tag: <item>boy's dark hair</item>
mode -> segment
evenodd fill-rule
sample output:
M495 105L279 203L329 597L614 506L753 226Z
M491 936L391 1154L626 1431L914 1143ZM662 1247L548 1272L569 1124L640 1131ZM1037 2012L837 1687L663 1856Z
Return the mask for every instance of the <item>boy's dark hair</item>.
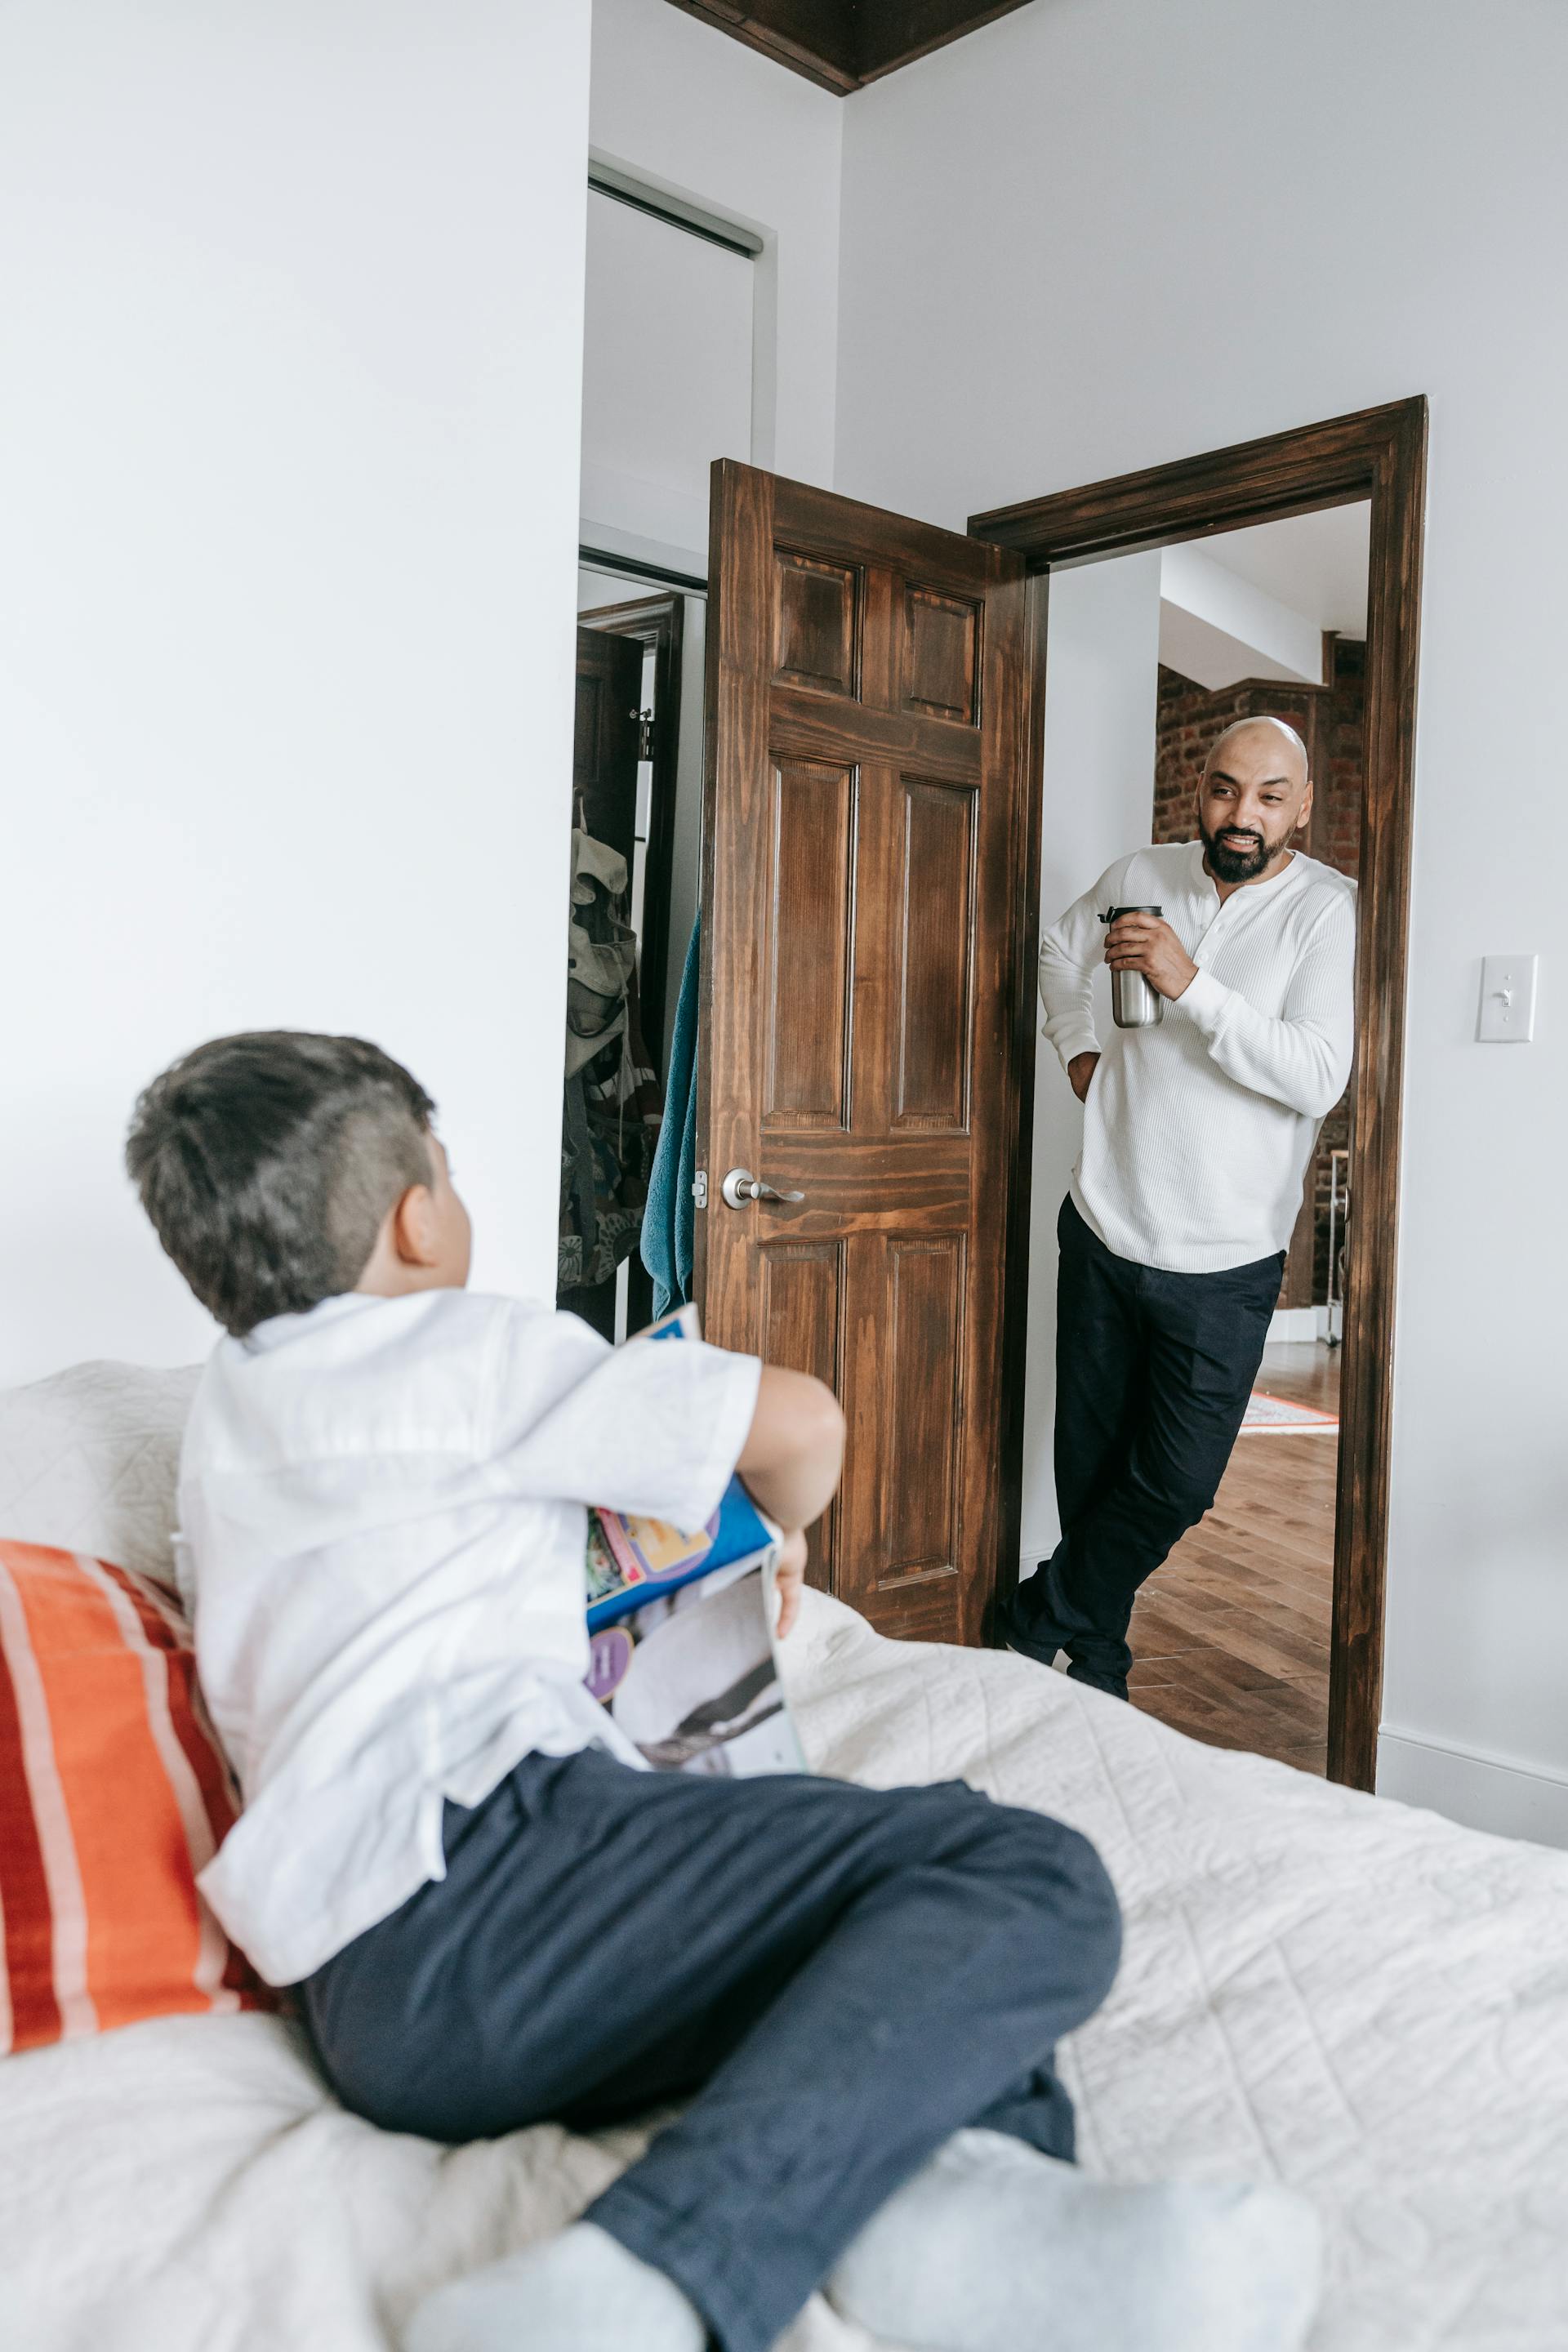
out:
M138 1099L127 1141L126 1164L163 1248L199 1298L232 1335L242 1337L272 1316L308 1309L328 1297L353 1289L365 1267L386 1213L411 1186L432 1183L435 1171L428 1129L435 1104L408 1072L379 1048L358 1038L283 1031L249 1033L211 1041L181 1058L146 1088Z

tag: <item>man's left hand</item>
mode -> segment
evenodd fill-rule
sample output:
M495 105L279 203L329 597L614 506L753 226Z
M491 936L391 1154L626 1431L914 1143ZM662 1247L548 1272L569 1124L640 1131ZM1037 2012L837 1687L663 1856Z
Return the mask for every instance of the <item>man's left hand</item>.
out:
M1104 961L1113 970L1140 971L1162 996L1173 1000L1181 996L1196 974L1198 968L1188 955L1170 925L1161 918L1137 913L1121 916L1108 929Z

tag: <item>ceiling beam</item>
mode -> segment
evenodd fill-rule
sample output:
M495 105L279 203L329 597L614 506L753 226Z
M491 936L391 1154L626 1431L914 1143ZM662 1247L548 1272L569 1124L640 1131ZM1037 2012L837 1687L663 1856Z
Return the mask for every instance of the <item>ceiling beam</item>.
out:
M842 97L860 86L855 43L855 0L752 0L752 5L732 5L732 0L670 0L672 5Z
M838 95L845 95L1026 4L1026 0L671 0L671 4Z
M1026 0L855 0L854 14L860 25L858 56L859 80L862 85L895 70L1027 4Z

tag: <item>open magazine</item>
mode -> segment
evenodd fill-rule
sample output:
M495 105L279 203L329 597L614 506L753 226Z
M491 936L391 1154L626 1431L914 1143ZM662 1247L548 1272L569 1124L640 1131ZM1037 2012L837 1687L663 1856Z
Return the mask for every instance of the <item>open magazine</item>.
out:
M717 1512L703 1529L689 1536L662 1522L603 1509L590 1511L586 1564L591 1659L587 1687L654 1769L738 1777L805 1770L805 1763L778 1675L773 1637L773 1561L781 1532L761 1514L738 1480L732 1479ZM678 1309L650 1335L661 1342L698 1338L697 1309L689 1305Z

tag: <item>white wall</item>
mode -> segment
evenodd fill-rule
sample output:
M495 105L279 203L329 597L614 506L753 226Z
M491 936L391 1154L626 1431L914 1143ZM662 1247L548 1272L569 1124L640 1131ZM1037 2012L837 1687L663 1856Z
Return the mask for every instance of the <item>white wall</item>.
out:
M595 0L590 137L595 157L759 233L764 247L752 271L752 409L749 453L715 445L710 455L748 454L752 463L824 488L833 485L838 298L840 165L845 111L842 100L660 0ZM699 890L705 605L688 599L667 989L667 1028L672 1017ZM658 541L652 505L634 487L616 513L589 515L595 544L707 573L706 533L689 524L697 545ZM584 498L598 495L601 473L584 481Z
M796 478L830 487L834 462L841 138L846 116L842 100L659 0L595 0L590 135L595 153L645 180L760 232L765 249L755 264L752 461Z
M1568 1038L1561 905L1568 847L1560 700L1568 582L1556 552L1568 507L1568 440L1561 431L1568 317L1557 297L1568 196L1561 95L1568 83L1568 11L1543 0L1040 0L857 96L846 110L838 488L959 528L968 512L1423 391L1433 400L1433 439L1422 668L1385 1723L1403 1746L1401 1787L1505 1828L1521 1818L1497 1792L1515 1765L1558 1785L1557 1835L1568 1827L1568 1478L1561 1334L1568 1323L1561 1173L1568 1150ZM1546 954L1537 1044L1505 1049L1473 1043L1481 954L1535 949ZM1424 1750L1451 1761L1423 1776Z
M9 0L0 27L0 760L6 886L0 1379L28 1377L89 1353L175 1361L205 1350L212 1330L155 1246L120 1170L121 1138L136 1088L175 1053L216 1032L267 1024L363 1031L407 1060L435 1092L478 1231L480 1282L552 1291L572 714L572 643L589 34L587 0L525 9L496 0Z
M752 450L756 261L593 189L588 195L581 509L584 543L641 554L679 572L706 573L710 468L716 456L749 460Z
M1048 926L1119 856L1149 840L1152 816L1162 557L1152 552L1064 572L1050 583L1042 822L1041 920ZM1037 1073L1021 1551L1026 1574L1054 1548L1060 1536L1050 1457L1055 1398L1056 1223L1081 1144L1082 1111L1054 1051L1041 1043ZM1103 1034L1110 1024L1109 973L1097 976L1097 1021Z

